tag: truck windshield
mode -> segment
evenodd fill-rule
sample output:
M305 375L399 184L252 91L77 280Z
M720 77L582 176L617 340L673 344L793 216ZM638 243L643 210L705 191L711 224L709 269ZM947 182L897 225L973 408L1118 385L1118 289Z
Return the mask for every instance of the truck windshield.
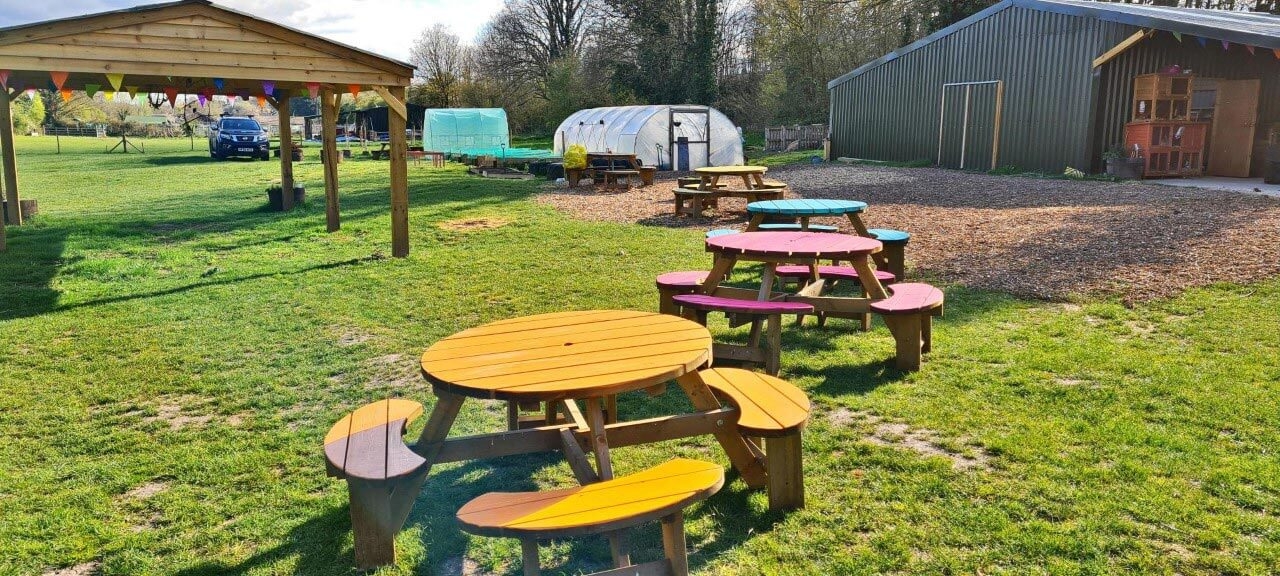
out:
M261 128L255 120L249 119L223 119L221 127L222 130L245 131L261 131Z

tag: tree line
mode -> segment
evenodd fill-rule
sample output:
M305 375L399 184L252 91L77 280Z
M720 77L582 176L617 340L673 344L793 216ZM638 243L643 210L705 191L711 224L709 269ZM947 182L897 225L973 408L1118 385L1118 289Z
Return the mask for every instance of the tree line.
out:
M501 107L507 110L513 129L522 133L550 133L564 117L581 108L635 104L711 104L745 127L827 121L826 82L858 66L995 4L997 0L509 0L473 41L465 41L441 24L426 29L411 47L411 60L419 74L409 96L412 102L430 107ZM1128 0L1132 3L1231 10L1248 10L1280 14L1280 0Z

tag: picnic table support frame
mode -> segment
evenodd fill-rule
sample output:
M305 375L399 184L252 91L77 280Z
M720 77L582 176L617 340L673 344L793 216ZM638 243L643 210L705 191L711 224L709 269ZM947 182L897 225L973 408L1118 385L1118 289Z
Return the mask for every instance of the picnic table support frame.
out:
M0 88L0 156L2 156L4 191L4 195L8 203L8 224L18 226L23 224L16 163L16 151L14 145L13 125L10 105L11 97L7 89ZM5 250L4 240L0 240L0 250ZM4 238L2 233L0 233L0 239Z
M331 233L339 231L341 226L340 221L338 170L339 157L336 139L336 128L339 96L332 89L326 88L321 91L320 105L322 116L322 133L326 204L326 223L327 231Z

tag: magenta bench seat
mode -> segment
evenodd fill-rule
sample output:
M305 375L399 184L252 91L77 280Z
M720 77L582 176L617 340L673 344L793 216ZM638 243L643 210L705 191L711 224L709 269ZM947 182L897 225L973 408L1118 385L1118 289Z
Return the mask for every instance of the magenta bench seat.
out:
M656 285L660 288L670 288L693 287L701 286L710 272L704 271L680 271L678 272L671 272L660 275L656 278Z
M805 314L813 312L813 305L797 302L748 300L713 296L701 294L685 294L673 297L674 302L683 307L706 311L714 311L741 314L769 315L786 314Z
M860 277L856 269L849 266L828 266L819 266L818 272L820 278L836 280L845 280L858 281ZM776 268L776 276L787 278L808 278L810 274L810 267L802 265L783 265ZM883 284L890 284L896 281L896 276L888 271L875 270L875 277Z
M891 294L889 298L873 302L870 307L873 312L883 315L902 315L929 312L942 307L944 303L944 295L942 291L930 285L921 283L902 283L888 288Z

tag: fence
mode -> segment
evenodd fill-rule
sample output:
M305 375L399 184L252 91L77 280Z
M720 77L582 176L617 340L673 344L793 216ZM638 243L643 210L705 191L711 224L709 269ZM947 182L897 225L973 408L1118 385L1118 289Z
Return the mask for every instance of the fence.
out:
M772 128L765 128L765 151L781 151L818 149L823 147L823 142L828 132L826 124L801 125Z
M106 137L106 132L105 127L51 127L47 126L42 128L45 136L71 136L94 137Z

